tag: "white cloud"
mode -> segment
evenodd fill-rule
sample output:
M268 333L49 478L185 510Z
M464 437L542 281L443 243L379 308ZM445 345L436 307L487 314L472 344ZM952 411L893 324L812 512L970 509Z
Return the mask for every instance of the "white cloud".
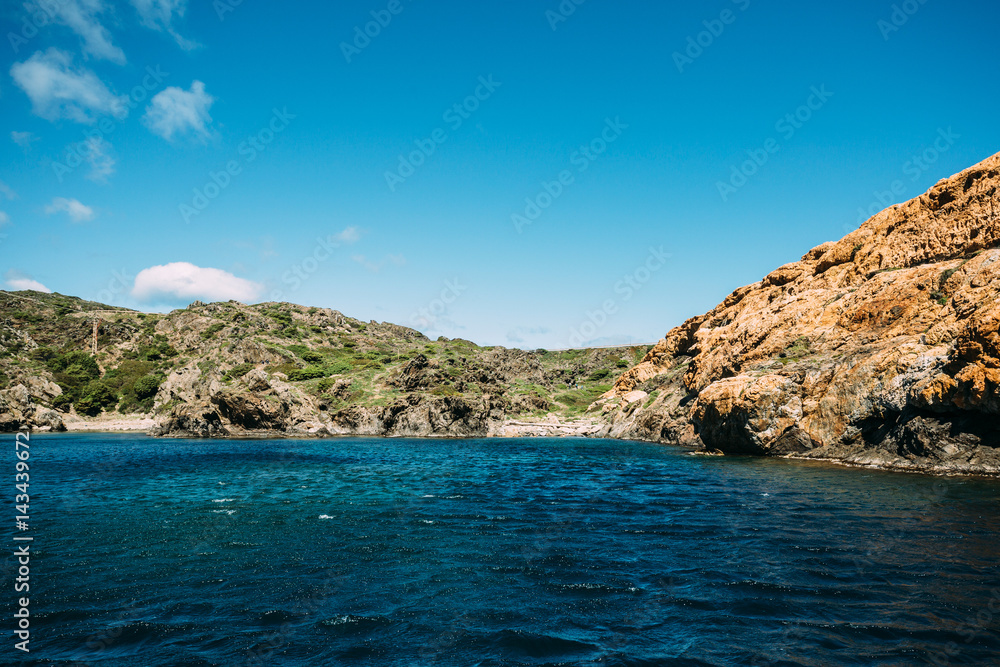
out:
M6 285L10 288L17 291L26 290L30 290L47 293L52 293L52 290L47 287L43 284L33 279L28 275L16 270L12 269L5 274Z
M46 1L36 0L25 5L29 12L42 12L54 18L57 23L67 26L82 39L83 44L82 49L84 54L111 61L118 64L124 64L126 59L122 50L112 44L110 32L98 21L97 16L109 8L102 0L68 0Z
M92 220L95 215L93 209L83 204L79 201L75 199L69 199L61 197L56 197L44 209L45 213L50 215L60 212L66 212L73 222L82 222Z
M203 139L211 135L206 125L212 122L209 110L215 99L205 92L205 85L200 81L194 80L188 92L178 87L169 87L154 96L142 120L152 132L168 140L172 140L175 134L183 134L189 131Z
M158 300L188 300L203 299L211 301L235 300L243 302L252 302L258 299L264 291L264 285L240 278L220 269L199 267L187 262L175 262L169 264L151 267L140 271L136 277L131 294L135 298L146 303Z
M187 0L130 0L137 11L143 25L151 29L167 33L171 35L182 49L191 50L198 47L197 43L182 37L173 26L174 18L182 19L186 11Z
M333 236L333 237L337 242L347 244L353 244L360 240L360 230L356 227L352 226L346 228L339 233Z
M2 181L0 181L0 194L7 199L11 200L17 197L16 193L5 183Z
M9 222L9 217L7 213L2 211L0 211L0 227L1 227L5 225Z
M36 52L27 61L13 64L10 73L15 82L31 99L34 114L51 121L65 118L81 123L93 124L98 116L109 114L122 119L127 113L126 96L115 96L91 70L73 68L72 55L54 48L42 52Z
M39 139L30 132L11 131L11 138L14 142L16 144L27 150L32 142Z
M87 175L88 179L101 183L106 183L109 176L113 174L116 161L112 154L113 148L109 142L100 137L90 137L84 143L84 157L91 167L91 172Z

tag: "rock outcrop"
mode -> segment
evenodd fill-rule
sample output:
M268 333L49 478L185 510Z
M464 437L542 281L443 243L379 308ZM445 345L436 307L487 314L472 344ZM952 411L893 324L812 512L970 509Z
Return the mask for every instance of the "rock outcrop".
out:
M56 384L39 378L31 378L22 383L0 391L0 432L11 432L26 429L43 432L48 431L65 431L66 427L62 417L58 412L44 405L60 394L61 390Z
M657 440L728 452L829 459L860 465L954 473L1000 473L1000 159L996 156L937 184L924 195L881 212L843 239L816 247L796 262L778 268L758 283L738 289L713 310L672 330L598 402L611 422L614 436ZM622 401L638 388L658 395L637 410Z
M551 352L482 347L461 339L432 341L417 331L387 323L364 323L333 310L286 304L196 303L163 316L113 308L57 294L0 292L0 429L58 429L79 424L79 412L106 424L122 411L145 425L155 418L154 435L199 437L372 435L377 436L574 436L637 439L688 447L698 452L801 457L888 468L948 473L1000 473L1000 154L937 184L923 196L880 212L842 240L822 244L754 284L737 289L712 311L682 323L654 346ZM98 353L92 356L94 320L99 323Z

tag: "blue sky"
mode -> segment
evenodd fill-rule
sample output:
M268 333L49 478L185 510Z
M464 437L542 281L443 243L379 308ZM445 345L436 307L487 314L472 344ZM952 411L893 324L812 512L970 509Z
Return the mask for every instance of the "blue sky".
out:
M285 301L335 308L351 316L413 326L430 334L526 348L655 341L684 319L710 309L734 289L857 227L868 212L918 195L936 182L1000 150L997 4L972 1L785 3L733 0L687 3L488 0L477 2L394 0L292 3L164 0L44 0L3 4L0 82L0 245L5 288L35 287L145 310L167 310L195 300Z

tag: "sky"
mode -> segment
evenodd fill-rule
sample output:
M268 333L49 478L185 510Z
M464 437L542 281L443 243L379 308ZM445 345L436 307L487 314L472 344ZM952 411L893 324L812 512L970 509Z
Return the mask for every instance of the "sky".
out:
M51 291L146 311L165 312L197 300L282 301L332 308L352 317L409 325L427 334L527 349L656 342L671 328L822 243L842 237L882 208L917 196L937 182L1000 151L998 4L989 2L927 0L801 3L736 0L678 3L583 0L356 0L287 3L233 0L40 0L2 3L0 17L0 280L2 288Z

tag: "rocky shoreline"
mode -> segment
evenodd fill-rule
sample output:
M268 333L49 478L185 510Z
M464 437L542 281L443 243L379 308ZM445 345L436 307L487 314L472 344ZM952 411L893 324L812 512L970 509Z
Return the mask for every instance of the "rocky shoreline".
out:
M479 346L464 340L430 340L418 331L387 323L364 323L331 310L286 304L197 303L164 316L117 309L64 296L0 292L0 429L140 431L163 437L596 437L670 444L698 452L782 457L932 474L999 475L1000 464L1000 154L939 183L919 198L888 208L839 241L822 244L751 285L738 288L713 310L682 323L655 345L620 349L531 351ZM104 319L96 356L90 353L94 312Z
M823 244L753 284L736 290L717 308L672 330L599 401L615 436L656 440L739 453L833 461L860 466L938 474L1000 474L1000 156L995 156L938 184L922 196L879 213L841 241ZM638 390L652 397L640 406L627 398Z

